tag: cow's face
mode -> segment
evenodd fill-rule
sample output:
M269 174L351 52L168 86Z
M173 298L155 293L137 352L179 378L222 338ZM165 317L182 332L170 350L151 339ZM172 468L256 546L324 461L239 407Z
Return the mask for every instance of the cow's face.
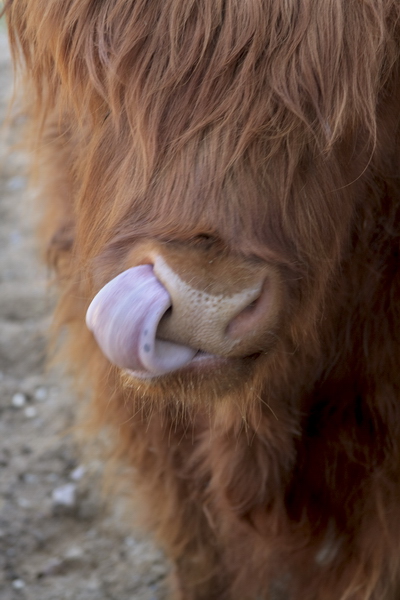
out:
M330 311L329 286L335 281L341 261L350 249L352 228L363 183L360 176L369 160L368 135L349 120L349 111L332 106L332 97L343 92L343 73L331 72L330 58L317 56L309 39L294 52L293 63L286 65L288 51L270 47L256 21L238 39L225 21L202 49L196 47L190 27L182 28L182 49L186 45L191 58L174 56L176 40L164 35L172 15L166 11L159 29L148 31L145 16L140 17L141 37L131 41L123 61L115 50L115 65L98 67L106 78L101 84L106 103L99 99L93 123L87 120L86 153L79 167L84 184L78 195L78 252L97 265L87 322L105 356L127 374L155 385L173 378L228 386L264 370L278 357L295 355L299 347L309 349L319 336L317 330ZM314 95L315 78L319 79L319 95ZM328 94L325 74L334 93ZM208 38L198 23L200 38Z
M139 378L160 381L192 373L200 383L206 379L231 382L239 372L264 372L269 364L317 348L321 323L325 332L334 325L332 310L340 311L347 285L341 270L360 229L367 223L364 197L375 194L366 178L379 132L383 132L388 107L377 110L376 101L395 51L369 32L380 31L376 14L355 3L346 5L346 22L357 25L343 27L344 4L331 1L329 10L315 10L312 3L242 2L133 2L88 2L83 11L80 0L69 0L22 17L16 4L14 18L23 50L38 90L37 115L47 120L53 109L68 146L74 205L76 276L80 297L92 302L86 321L110 361ZM389 94L381 96L388 105Z

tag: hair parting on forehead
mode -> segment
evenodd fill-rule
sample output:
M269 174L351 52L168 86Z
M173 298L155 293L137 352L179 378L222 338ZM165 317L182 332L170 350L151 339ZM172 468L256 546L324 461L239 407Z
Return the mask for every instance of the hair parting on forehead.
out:
M14 53L21 49L36 85L39 111L55 105L61 110L74 111L79 119L93 119L101 130L105 117L113 119L113 124L128 125L140 144L143 157L150 171L160 150L174 151L191 141L199 143L204 135L214 136L234 125L235 139L229 141L223 166L225 170L241 156L261 130L273 152L288 135L308 132L325 151L349 127L362 123L373 137L376 132L375 97L389 75L398 51L388 27L397 27L399 8L394 0L358 3L345 0L304 0L235 2L223 0L166 0L162 3L90 0L36 0L36 10L26 11L26 0L7 4L19 41L12 35Z

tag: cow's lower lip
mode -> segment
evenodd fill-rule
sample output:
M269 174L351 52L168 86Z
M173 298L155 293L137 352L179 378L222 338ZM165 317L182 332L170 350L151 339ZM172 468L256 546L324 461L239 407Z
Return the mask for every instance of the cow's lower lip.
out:
M172 371L161 375L158 375L144 371L124 370L127 374L137 379L148 380L169 376L175 373L199 372L205 370L210 371L227 364L230 360L228 358L204 352L199 350L192 360L186 365L176 371Z

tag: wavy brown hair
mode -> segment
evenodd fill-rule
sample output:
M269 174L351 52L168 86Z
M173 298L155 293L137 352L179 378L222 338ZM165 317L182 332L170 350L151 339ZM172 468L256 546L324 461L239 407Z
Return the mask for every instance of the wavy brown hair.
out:
M48 209L43 228L49 260L57 268L62 289L57 322L71 331L66 354L84 380L91 379L95 391L91 408L100 425L113 424L118 432L115 451L134 465L148 505L152 526L176 564L181 597L187 600L286 598L297 600L396 600L400 594L400 290L399 261L400 225L400 6L397 0L88 0L8 0L6 6L13 57L22 75L31 127L29 137L35 151ZM229 393L219 381L168 377L158 385L133 384L107 363L83 325L85 311L96 290L125 267L136 240L150 239L193 247L202 242L219 244L222 252L275 264L285 283L283 320L273 351L264 353L236 372Z

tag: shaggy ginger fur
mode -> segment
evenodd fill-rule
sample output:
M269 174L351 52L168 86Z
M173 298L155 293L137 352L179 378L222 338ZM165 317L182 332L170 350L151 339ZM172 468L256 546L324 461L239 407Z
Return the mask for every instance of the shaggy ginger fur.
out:
M91 410L100 424L114 427L116 453L134 465L151 526L176 566L175 597L184 600L397 600L400 596L400 300L399 251L400 229L400 60L400 4L395 0L11 0L6 3L14 59L22 71L47 208L45 223L49 260L58 270L62 293L56 321L70 331L67 347L70 362L94 390ZM272 265L281 278L280 323L273 346L266 340L262 351L205 374L173 373L149 383L130 378L106 361L83 322L89 301L106 282L137 261L135 248L142 240L180 248L184 261L187 249L216 248L234 264L235 258Z

